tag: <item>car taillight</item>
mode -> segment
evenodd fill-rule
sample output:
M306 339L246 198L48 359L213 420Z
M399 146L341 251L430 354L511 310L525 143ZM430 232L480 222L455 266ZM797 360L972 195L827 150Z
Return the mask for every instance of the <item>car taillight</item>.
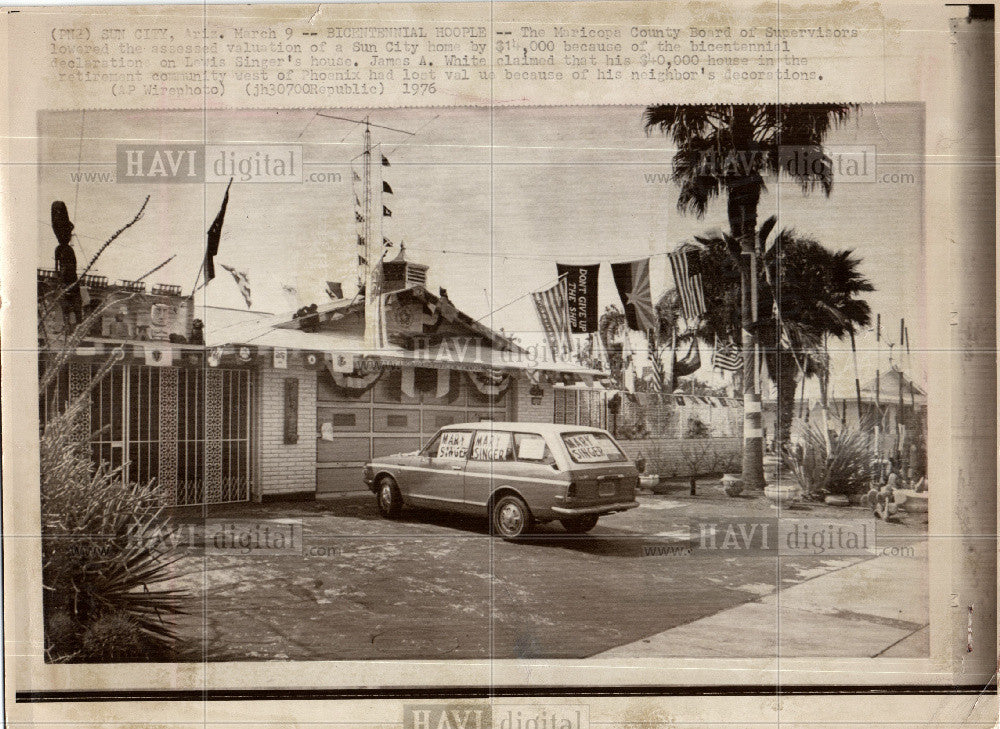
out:
M571 481L566 490L566 498L574 498L577 493L577 484Z

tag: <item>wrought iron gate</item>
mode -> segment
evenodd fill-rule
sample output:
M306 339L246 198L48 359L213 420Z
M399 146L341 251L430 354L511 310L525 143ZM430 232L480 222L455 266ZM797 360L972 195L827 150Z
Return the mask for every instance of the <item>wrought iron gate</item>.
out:
M252 427L254 395L252 370L230 369L169 368L124 364L114 366L91 392L90 408L80 428L88 434L93 460L121 468L124 479L138 483L156 479L167 505L189 505L245 501L250 498L253 469ZM75 363L59 376L42 401L42 422L63 408L67 398L82 391L98 370L98 365Z

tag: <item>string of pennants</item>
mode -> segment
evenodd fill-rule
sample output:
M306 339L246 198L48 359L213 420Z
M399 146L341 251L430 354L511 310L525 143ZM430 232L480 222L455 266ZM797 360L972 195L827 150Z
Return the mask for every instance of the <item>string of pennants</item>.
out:
M356 237L357 249L357 260L359 271L366 271L369 265L370 242L368 238L371 234L371 224L375 221L370 221L366 216L375 215L370 210L377 209L367 197L371 193L367 190L359 191L359 187L363 182L362 176L357 169L352 167L351 171L352 179L352 190L355 207L355 221L358 228ZM379 204L382 219L392 217L392 210L384 203L384 195L394 195L393 188L387 180L381 179L380 197ZM393 247L393 242L387 237L382 234L381 251ZM381 167L391 167L389 159L383 154L379 153Z

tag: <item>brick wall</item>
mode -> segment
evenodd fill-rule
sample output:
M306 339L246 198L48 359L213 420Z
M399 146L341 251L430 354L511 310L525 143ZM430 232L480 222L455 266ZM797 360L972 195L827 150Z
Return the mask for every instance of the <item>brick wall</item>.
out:
M656 438L640 440L623 440L619 441L629 457L634 460L643 456L647 462L645 473L668 477L685 477L691 475L703 475L711 473L739 472L741 467L742 439L735 437L726 438L680 439Z
M290 365L286 370L267 368L260 372L259 424L257 472L258 496L308 492L314 492L316 487L316 399L317 375L315 370ZM298 438L295 444L284 444L284 382L286 378L298 378Z
M531 387L530 381L525 376L517 376L511 386L514 392L512 419L519 422L542 422L549 423L553 422L553 413L554 403L552 386L548 384L542 384L543 394L540 404L532 404L529 392Z

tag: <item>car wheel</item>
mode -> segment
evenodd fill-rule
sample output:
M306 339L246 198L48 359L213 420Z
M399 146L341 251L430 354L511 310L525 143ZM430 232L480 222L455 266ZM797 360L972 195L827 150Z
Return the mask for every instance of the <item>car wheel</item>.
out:
M599 515L587 515L583 516L560 519L561 523L567 532L575 534L582 534L590 531L595 527L599 519Z
M506 495L497 500L494 504L492 510L492 524L494 533L507 540L515 539L529 532L532 525L532 517L526 503L516 495Z
M380 513L383 517L392 519L396 518L400 515L402 507L402 499L398 487L393 479L388 476L384 476L378 481L376 491L376 497L378 509Z

